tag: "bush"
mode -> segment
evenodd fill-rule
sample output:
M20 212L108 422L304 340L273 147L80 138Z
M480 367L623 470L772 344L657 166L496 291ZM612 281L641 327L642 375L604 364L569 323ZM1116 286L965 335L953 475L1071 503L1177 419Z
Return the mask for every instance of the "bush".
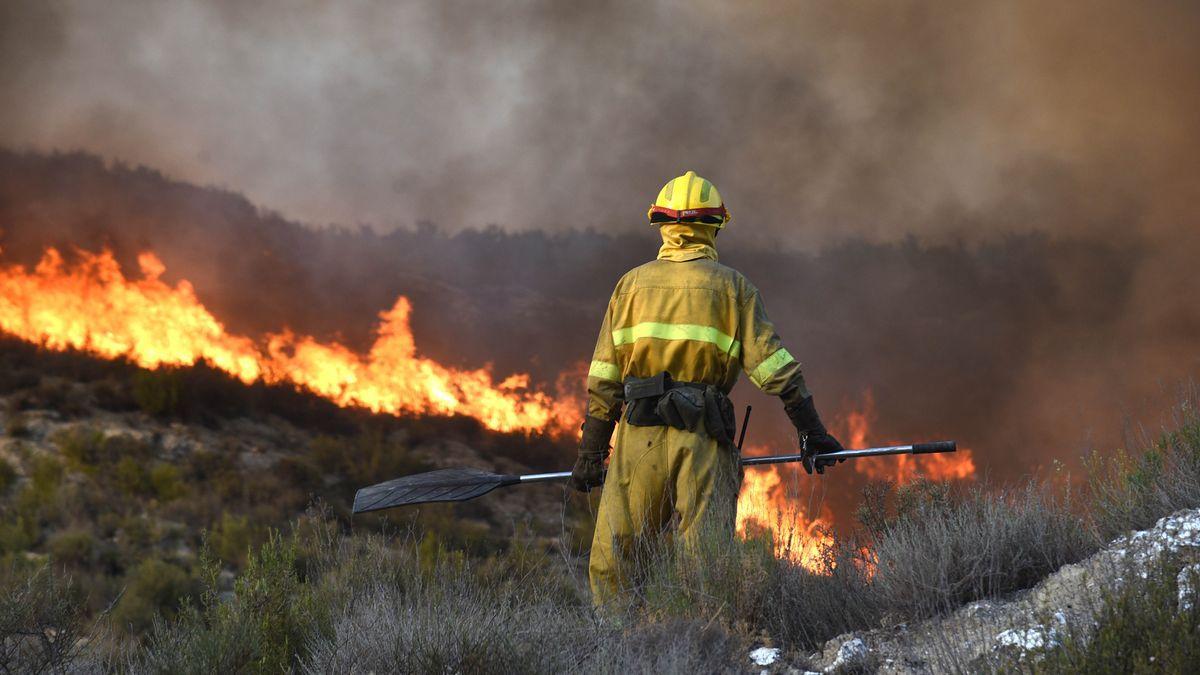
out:
M946 486L919 480L892 493L893 499L881 500L868 494L867 504L894 503L895 515L889 517L867 511L862 522L871 535L871 590L886 613L901 621L924 618L957 608L962 604L1031 587L1051 572L1092 552L1095 547L1082 522L1039 485L1031 482L1024 489L989 491L978 485L955 495Z
M128 669L137 672L239 672L278 673L292 670L312 633L311 590L301 582L296 569L297 541L272 532L267 541L249 561L245 573L237 580L232 598L226 603L219 599L219 565L205 551L202 555L202 591L198 605L186 607L176 623L157 622L144 650L134 655Z
M10 401L10 409L14 411L21 410L52 410L68 417L74 417L86 414L88 410L88 405L86 388L74 381L74 378L54 376L43 376L38 378L36 383L15 394Z
M258 538L258 531L245 516L236 516L225 513L210 535L209 542L215 554L224 562L240 568L245 566L251 548Z
M769 537L746 541L736 538L731 539L719 532L704 532L688 543L661 536L648 545L636 545L630 578L642 581L628 594L632 597L640 596L640 611L652 617L667 619L718 621L725 626L758 626L769 599L771 579L777 567L783 563L774 557L773 544Z
M156 370L140 370L133 376L132 398L144 413L160 417L176 415L180 411L181 397L181 376L177 370L164 368Z
M97 548L95 537L89 532L85 530L68 530L54 535L47 544L47 550L55 562L76 566L83 566L90 563Z
M810 649L819 648L826 641L841 634L879 625L885 607L871 587L871 580L866 571L860 548L851 541L837 541L824 548L818 573L801 566L781 561L774 569L766 593L767 600L760 621L766 632L784 644Z
M28 550L36 544L41 534L40 528L37 522L22 515L17 515L11 519L0 522L0 553L20 553Z
M118 461L113 471L112 479L124 494L132 496L138 496L148 494L151 488L150 477L144 463L132 457L125 457Z
M168 502L183 496L186 490L179 471L175 466L164 463L158 463L150 470L148 480L154 496L161 502Z
M66 672L78 654L84 635L83 605L79 591L68 579L54 575L48 567L42 566L30 570L9 564L0 569L0 671L8 673Z
M131 634L139 634L150 628L158 617L172 618L187 598L195 595L196 585L186 571L176 565L154 558L147 558L126 576L128 585L112 614L112 622Z
M56 444L71 468L91 474L95 473L98 467L107 459L105 451L105 437L100 431L82 426L76 426L58 434L55 438Z
M30 487L39 497L49 498L56 492L61 483L64 473L63 465L55 458L40 454L32 459L32 467L30 473L31 482Z
M1200 507L1200 420L1194 407L1185 407L1178 428L1165 434L1153 445L1142 453L1133 456L1120 451L1110 456L1095 454L1087 459L1088 484L1092 500L1092 516L1096 533L1104 542L1130 530L1144 529L1151 526L1160 518L1181 509Z
M346 482L353 485L363 486L430 468L413 457L409 447L401 439L387 435L381 428L371 427L361 430L356 436L348 437L319 436L313 443L312 453L318 467L327 474L343 476Z

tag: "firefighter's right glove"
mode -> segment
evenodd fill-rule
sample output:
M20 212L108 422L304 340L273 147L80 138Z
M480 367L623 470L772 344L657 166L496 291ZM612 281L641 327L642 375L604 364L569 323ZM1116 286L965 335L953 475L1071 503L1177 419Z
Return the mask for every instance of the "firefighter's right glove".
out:
M826 467L845 460L822 459L819 455L844 450L840 442L826 430L815 408L812 395L797 402L785 406L785 410L800 436L802 447L802 453L805 457L801 464L810 475L815 468L818 474L823 474Z
M583 432L577 459L568 482L571 487L580 492L588 492L592 489L603 485L605 477L604 463L609 454L609 444L616 424L616 420L604 420L587 415L583 424Z

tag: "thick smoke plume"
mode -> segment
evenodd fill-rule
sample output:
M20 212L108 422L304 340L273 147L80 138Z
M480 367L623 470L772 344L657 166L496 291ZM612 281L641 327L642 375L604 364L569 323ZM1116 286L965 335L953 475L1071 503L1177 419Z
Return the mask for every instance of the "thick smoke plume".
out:
M1178 225L1191 209L1200 137L1200 5L1183 2L1044 2L736 3L621 0L570 4L540 0L494 3L449 1L343 3L203 1L0 3L0 144L44 150L81 149L152 166L194 183L226 185L301 222L367 223L386 229L427 219L451 230L495 223L507 228L639 227L646 204L664 180L690 167L715 180L729 200L744 236L796 248L856 235L884 241L911 235L967 238L1033 230L1115 236Z

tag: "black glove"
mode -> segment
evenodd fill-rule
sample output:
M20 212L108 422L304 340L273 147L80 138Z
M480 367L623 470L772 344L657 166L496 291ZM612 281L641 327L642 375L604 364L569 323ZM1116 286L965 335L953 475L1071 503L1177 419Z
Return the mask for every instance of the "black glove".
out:
M571 487L580 492L589 492L593 488L603 485L605 477L604 463L609 454L609 443L616 424L616 420L604 420L586 415L582 428L583 432L578 457L568 482Z
M819 455L843 450L841 443L826 430L819 417L811 395L796 402L785 406L785 410L800 436L802 452L805 457L801 464L810 475L815 467L818 474L823 474L826 467L845 460L823 459Z

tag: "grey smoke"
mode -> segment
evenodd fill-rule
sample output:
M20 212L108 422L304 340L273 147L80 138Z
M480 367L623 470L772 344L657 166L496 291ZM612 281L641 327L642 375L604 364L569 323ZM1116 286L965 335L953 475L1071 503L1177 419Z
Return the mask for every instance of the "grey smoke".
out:
M1036 230L1112 234L1173 226L1197 177L1200 6L1188 2L1037 2L895 3L475 2L76 2L4 3L0 22L0 144L22 149L82 149L155 167L192 182L228 186L296 220L394 227L431 219L449 230L495 223L507 228L641 227L645 205L666 178L692 167L721 186L746 239L804 248L853 236L888 241L909 235L944 238Z

